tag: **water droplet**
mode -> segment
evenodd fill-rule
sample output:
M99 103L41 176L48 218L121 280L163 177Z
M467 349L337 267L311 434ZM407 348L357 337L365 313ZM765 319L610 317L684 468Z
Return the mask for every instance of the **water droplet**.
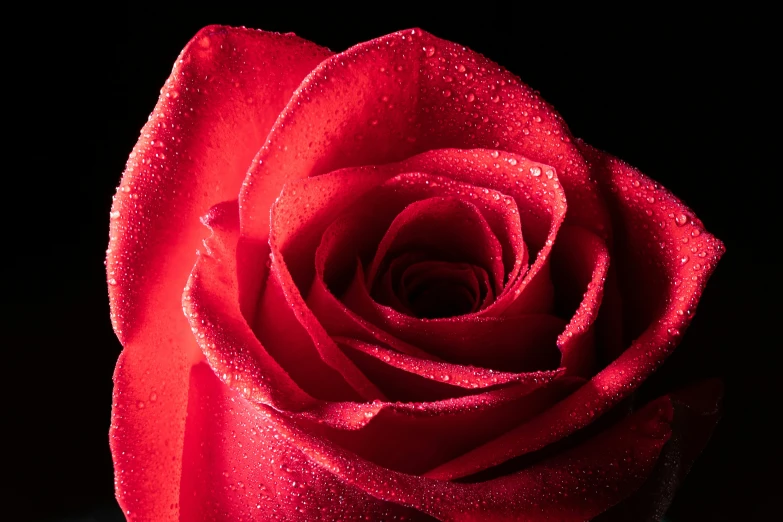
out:
M541 170L539 167L535 166L530 168L530 173L535 177L539 177L541 174Z
M513 166L517 164L517 160L513 158L510 158L508 161L509 164Z
M446 97L450 97L452 93L450 90L447 89L443 91L443 96Z
M682 226L686 224L688 221L688 216L682 213L675 217L675 221L678 226Z
M426 47L425 50L426 56L430 57L434 55L435 53L435 47L433 46L428 46L430 47Z
M110 213L110 219L118 219L120 216L120 212L118 211L113 211L111 212Z

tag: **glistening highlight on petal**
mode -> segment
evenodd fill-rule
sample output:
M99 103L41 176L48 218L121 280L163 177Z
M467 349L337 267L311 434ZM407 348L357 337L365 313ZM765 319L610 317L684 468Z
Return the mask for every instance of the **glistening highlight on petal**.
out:
M130 158L113 204L107 267L112 323L124 349L116 368L110 439L117 480L117 498L129 519L165 520L177 517L190 366L201 357L181 309L181 293L195 260L195 253L204 232L198 218L217 202L236 198L252 157L261 146L278 115L302 79L331 52L295 36L211 25L198 33L180 54Z

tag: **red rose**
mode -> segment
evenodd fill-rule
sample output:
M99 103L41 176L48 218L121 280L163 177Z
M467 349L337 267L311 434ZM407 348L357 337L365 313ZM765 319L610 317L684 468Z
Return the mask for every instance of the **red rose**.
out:
M418 30L397 32L335 54L293 35L214 26L201 30L181 53L131 156L113 205L107 267L113 326L124 347L116 368L111 437L118 500L131 520L591 520L657 520L714 426L719 387L712 382L642 404L631 401L635 391L678 345L724 247L678 199L634 168L572 137L561 117L529 87L481 55Z

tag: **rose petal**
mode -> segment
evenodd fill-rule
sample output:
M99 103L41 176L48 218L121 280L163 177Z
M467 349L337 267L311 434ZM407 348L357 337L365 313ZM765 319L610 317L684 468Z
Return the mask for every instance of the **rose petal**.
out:
M210 368L203 364L192 367L190 375L187 427L182 457L183 465L181 494L177 502L181 507L180 521L216 520L266 520L272 517L287 520L350 520L354 519L427 521L433 519L413 509L391 502L381 501L344 482L303 455L293 442L279 432L264 412L218 380Z
M204 248L200 251L182 298L183 309L191 325L192 331L208 362L218 376L226 383L241 391L252 400L288 410L299 411L319 403L300 388L258 340L239 311L239 299L236 249L239 236L238 204L235 200L215 205L203 221L211 229L211 234L204 242Z
M564 372L563 369L540 372L520 373L502 372L475 367L428 360L406 355L380 345L366 343L352 338L336 337L335 341L345 350L371 380L378 385L391 400L421 402L440 400L468 395L475 392L467 391L498 387L510 383L520 383L529 386L531 391Z
M636 289L625 293L623 299L633 304L632 313L647 322L646 327L637 321L625 331L641 332L627 349L587 384L543 414L464 456L431 472L429 476L442 479L456 478L541 448L580 429L624 399L662 363L677 345L682 334L689 324L702 291L724 250L723 244L705 230L689 209L665 189L659 188L651 191L641 187L655 188L654 182L635 169L608 155L582 145L617 217L614 259L630 272L621 276L626 282L634 284ZM696 250L696 259L690 262L690 255L683 263L685 244Z
M313 176L348 166L387 163L424 151L445 148L482 148L506 150L547 164L557 169L568 194L573 194L575 206L568 219L601 233L609 224L597 188L590 182L587 164L573 143L561 117L531 89L496 64L458 44L445 41L419 30L406 30L359 44L325 61L314 70L282 113L250 172L241 196L243 236L262 239L267 236L268 211L277 193L274 188L295 179Z
M598 316L595 323L596 343L596 354L598 367L603 368L618 357L625 349L623 326L623 304L617 276L617 270L612 262L610 263L603 286L603 296Z
M107 268L113 327L124 347L116 368L110 445L117 474L117 497L128 518L162 520L177 517L189 366L201 356L180 310L180 296L195 259L195 252L204 231L197 221L214 203L236 197L250 160L264 141L273 122L299 83L330 52L295 36L215 26L202 29L184 48L130 157L113 205Z
M254 331L270 353L288 370L297 382L312 383L320 389L319 398L334 400L354 400L355 397L332 393L343 386L333 378L330 383L324 378L335 372L364 400L385 399L378 389L337 346L305 303L300 289L308 287L313 271L314 245L325 224L331 222L337 214L387 177L386 169L366 173L348 169L313 179L290 184L281 193L272 209L271 230L269 244L271 251L271 270L259 304Z
M602 304L604 282L609 265L609 254L604 241L588 230L578 226L567 226L560 230L553 252L552 261L553 276L557 295L556 299L563 316L572 318L559 337L557 342L562 354L561 365L566 368L569 374L589 377L593 372L596 360L593 326Z
M354 454L328 442L323 436L310 436L309 427L301 428L294 425L275 412L269 412L278 430L297 444L301 451L321 467L332 472L343 481L364 491L376 498L414 507L441 520L460 519L482 521L515 520L545 521L554 519L573 522L586 520L604 511L636 490L654 468L661 450L671 434L672 404L667 396L653 402L613 427L585 443L509 476L473 484L464 484L438 480L397 472L356 457Z
M495 437L521 422L533 417L571 392L585 380L577 378L561 378L561 371L524 375L518 382L472 395L429 402L401 403L413 405L413 409L386 408L378 412L368 424L357 430L343 430L312 421L299 420L299 425L308 427L311 432L356 454L360 457L388 469L413 474L420 474L467 451L471 448Z
M708 381L671 395L674 411L674 421L672 425L673 436L665 446L657 464L652 473L638 491L594 520L602 522L623 522L629 520L641 522L658 522L662 520L673 499L675 492L683 481L696 457L700 454L710 437L719 417L718 404L722 395L722 387L718 381Z
M299 383L314 396L324 400L362 400L369 401L385 398L383 394L341 351L307 307L289 275L277 265L273 263L258 310L258 316L253 330L270 355Z

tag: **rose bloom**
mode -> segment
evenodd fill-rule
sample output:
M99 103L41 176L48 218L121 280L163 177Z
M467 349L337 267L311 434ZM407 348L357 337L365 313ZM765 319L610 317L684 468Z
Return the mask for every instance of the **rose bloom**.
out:
M677 346L723 248L688 208L664 188L629 165L574 138L560 116L536 92L486 57L419 30L400 31L335 53L292 35L213 25L200 31L182 51L130 158L112 207L107 269L113 326L124 348L117 365L110 436L117 497L129 521L292 520L658 521L716 422L720 385L710 381L641 404L633 394Z

